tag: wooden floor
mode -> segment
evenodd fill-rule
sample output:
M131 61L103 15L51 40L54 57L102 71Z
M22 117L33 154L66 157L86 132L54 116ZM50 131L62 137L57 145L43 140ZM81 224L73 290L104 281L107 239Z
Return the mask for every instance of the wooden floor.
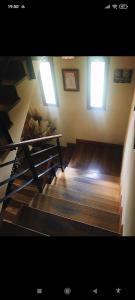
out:
M100 228L91 226L87 224L83 224L82 222L77 221L54 214L53 214L43 211L29 207L29 208L24 207L21 211L16 222L17 226L21 226L21 228L29 229L35 232L41 233L46 235L47 236L96 236L94 235L103 236L117 236L117 234L101 229Z
M121 210L120 209L120 195L119 180L116 176L113 182L113 176L104 175L104 179L94 179L90 177L94 174L88 172L85 176L82 170L78 172L78 169L75 169L67 167L64 173L60 170L57 171L57 176L50 185L46 185L44 190L44 194L35 197L30 206L41 211L49 213L90 225L106 230L117 233L119 232Z
M40 233L29 229L24 226L21 226L17 224L15 224L15 222L2 221L0 224L0 236L20 236L18 237L23 236L44 236L44 235Z
M69 149L63 151L64 155L64 160L68 166L65 168L64 173L59 169L58 169L56 178L54 178L51 184L46 184L43 194L39 194L32 196L33 191L29 188L20 195L18 192L13 200L20 203L25 204L25 207L18 211L17 215L12 218L12 206L7 208L8 216L16 222L20 226L24 226L31 229L45 234L52 235L65 235L96 235L115 235L120 234L121 228L121 217L120 194L120 177L122 154L121 147L104 145L93 145L86 143L78 143L75 145L70 145ZM34 218L36 218L34 224Z
M77 143L75 151L73 153L72 157L68 166L75 168L92 171L98 173L116 176L120 176L121 167L122 159L122 148L116 145L116 146L109 145L105 144L91 144L83 142L81 143Z
M86 143L77 143L76 146L71 148L72 154L68 165L63 173L59 170L57 173L57 177L51 184L46 186L44 190L44 195L37 196L31 203L31 207L36 208L42 211L57 215L86 224L87 224L106 230L117 233L121 232L120 231L121 208L120 203L120 177L122 155L122 151L121 147L109 145L93 145Z

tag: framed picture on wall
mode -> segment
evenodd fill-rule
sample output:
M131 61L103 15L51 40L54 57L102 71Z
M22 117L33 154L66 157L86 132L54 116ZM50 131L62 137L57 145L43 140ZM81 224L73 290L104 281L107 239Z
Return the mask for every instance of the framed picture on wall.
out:
M114 74L114 82L117 83L131 83L133 71L132 69L115 69Z
M67 91L79 91L79 70L77 69L62 69L63 82L64 90Z

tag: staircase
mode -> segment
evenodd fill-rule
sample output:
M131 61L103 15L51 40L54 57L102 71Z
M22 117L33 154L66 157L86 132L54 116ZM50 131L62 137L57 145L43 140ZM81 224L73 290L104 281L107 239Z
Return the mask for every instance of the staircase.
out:
M121 226L120 225L121 216L120 201L120 194L119 177L100 174L95 179L95 175L91 172L84 173L84 171L73 168L67 167L63 173L59 168L51 184L46 184L46 185L42 194L36 193L27 206L23 206L19 211L17 216L14 220L15 223L22 228L26 228L35 232L49 236L114 236L120 235ZM19 194L16 194L16 201L21 198ZM22 195L22 200L25 198Z
M8 204L2 211L2 215L4 219L12 222L15 222L17 214L18 214L22 207L23 206L29 206L29 205L31 201L38 193L36 186L32 183L31 184L20 190L16 193L11 196L12 197L8 199ZM15 179L15 180L12 185L12 191L13 191L19 188L27 179L25 176L23 176L20 178Z
M10 221L14 222L16 220L16 216L19 212L23 205L24 206L29 206L29 203L30 205L32 199L38 194L38 190L36 184L35 186L35 182L31 182L30 184L21 189L16 193L13 194L8 204L3 211L3 215L4 219ZM18 189L26 182L30 179L32 174L31 170L28 170L28 171L20 176L14 180L10 186L9 190L12 191L16 191L14 190ZM43 171L47 170L47 168L51 166L52 161L50 160L47 165L42 165L38 167L38 172L42 173ZM50 181L51 177L52 176L44 176L44 177L40 179L40 181L43 187L44 187L46 183ZM41 158L37 157L33 159L33 163L36 164L40 162L42 157L42 160L48 157L44 154L44 157L41 152L40 157ZM26 170L28 168L27 161L27 160L23 162L23 168L22 166L18 169L16 173L22 172L23 174L23 169L25 166Z
M67 167L64 173L59 169L56 175L57 177L53 179L51 185L46 184L43 194L37 195L31 202L30 207L40 210L40 211L56 215L75 221L92 226L96 227L96 233L100 229L106 230L116 234L120 234L120 217L121 213L120 204L120 195L119 178L113 176L103 175L101 174L98 179L93 179L93 173L88 173L84 174L84 172L78 169Z
M32 235L36 234L47 236L119 236L121 233L121 217L120 194L120 180L119 176L115 176L92 172L91 170L85 170L78 168L71 167L72 157L71 158L68 165L63 172L59 167L55 176L50 184L46 184L45 187L41 193L37 192L34 182L13 195L9 205L6 209L8 214L4 216L3 220L13 223L17 226L17 233L19 228L24 229L28 235L32 232ZM20 186L20 179L16 179L14 183L14 189ZM22 235L26 235L23 231ZM9 215L11 211L11 217Z

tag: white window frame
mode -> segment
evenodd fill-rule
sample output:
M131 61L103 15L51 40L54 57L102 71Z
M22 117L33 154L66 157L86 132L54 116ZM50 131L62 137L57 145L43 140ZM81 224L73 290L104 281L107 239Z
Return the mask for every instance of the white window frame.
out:
M108 80L109 62L110 58L106 56L92 56L87 58L87 109L100 110L105 110L106 108L106 102L108 86ZM105 71L104 78L103 95L103 103L102 107L98 107L94 106L91 105L91 86L90 82L91 70L91 62L97 62L96 61L103 62L101 61L105 62ZM97 89L98 87L98 81L97 83Z
M43 86L41 77L40 70L39 71L38 75L38 79L40 87L42 99L43 104L47 106L59 106L58 97L57 90L56 81L54 68L53 59L52 57L48 57L46 56L42 58L41 61L49 62L50 63L51 71L52 80L53 86L55 97L56 103L48 103L46 99Z

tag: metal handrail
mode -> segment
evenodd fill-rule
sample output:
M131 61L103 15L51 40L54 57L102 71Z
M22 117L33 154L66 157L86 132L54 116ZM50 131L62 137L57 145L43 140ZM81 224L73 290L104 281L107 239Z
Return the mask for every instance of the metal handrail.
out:
M21 146L29 145L39 142L39 143L44 141L46 140L50 140L55 138L59 138L62 137L62 134L57 134L59 135L55 135L43 137L34 139L27 140L16 143L7 144L7 145L0 146L0 151L6 150L8 149L17 148Z
M12 172L10 177L1 182L0 183L0 187L8 183L11 185L14 181L16 179L23 175L29 171L31 171L31 173L32 177L25 181L21 186L14 190L9 190L12 189L8 187L5 195L1 200L0 198L0 203L4 202L5 201L10 197L14 195L14 194L33 182L36 186L39 192L43 192L43 187L39 178L51 172L54 177L55 175L55 168L59 166L59 164L57 163L52 162L50 168L50 166L42 172L38 173L37 167L41 166L47 162L51 161L58 156L61 169L64 171L63 167L63 163L61 149L59 139L59 138L63 136L60 134L56 135L50 136L39 138L33 139L16 143L10 144L3 146L0 147L0 151L1 150L11 149L12 150L20 147L21 145L26 158L29 167L16 174L12 175ZM56 138L56 145L50 146L46 148L36 152L32 153L29 149L28 145L33 144L38 142L38 143L49 140L53 139ZM40 162L34 163L33 158L33 156L37 156L47 151L48 151L48 153L49 157L44 159ZM9 164L15 163L16 159L15 159L0 165L0 167L3 167ZM49 150L53 150L51 149L55 149L56 152L52 155L53 154L49 155Z

